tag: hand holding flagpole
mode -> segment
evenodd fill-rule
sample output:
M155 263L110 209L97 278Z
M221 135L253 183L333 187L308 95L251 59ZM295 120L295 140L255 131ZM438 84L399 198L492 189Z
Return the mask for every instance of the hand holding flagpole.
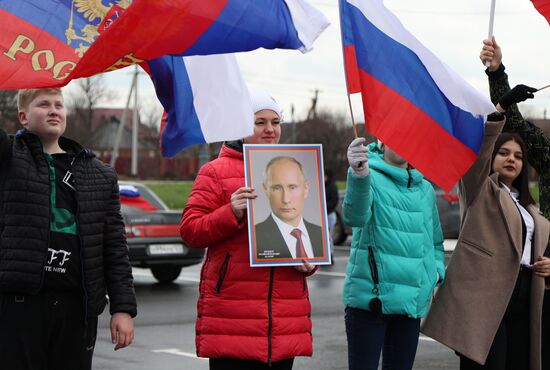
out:
M493 36L494 22L496 3L496 0L491 0L490 20L489 21L488 40L492 40ZM490 61L487 60L484 65L488 68L490 65Z

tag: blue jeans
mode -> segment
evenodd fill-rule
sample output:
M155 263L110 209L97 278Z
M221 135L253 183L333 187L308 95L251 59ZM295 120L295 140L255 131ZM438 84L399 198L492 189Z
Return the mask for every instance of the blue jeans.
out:
M382 370L408 370L412 369L417 349L420 326L420 319L415 319L402 315L376 315L369 311L354 308L346 307L345 312L345 319L348 347L349 370L377 370L381 353L383 349Z

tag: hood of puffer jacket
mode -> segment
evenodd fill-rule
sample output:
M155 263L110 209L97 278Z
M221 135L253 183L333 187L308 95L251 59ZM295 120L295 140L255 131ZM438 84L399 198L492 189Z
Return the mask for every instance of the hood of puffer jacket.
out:
M383 157L383 153L378 146L376 142L374 142L368 145L368 153L369 157L368 162L369 168L385 174L393 179L396 184L407 187L419 185L422 181L424 177L417 169L404 169L391 165L384 161Z

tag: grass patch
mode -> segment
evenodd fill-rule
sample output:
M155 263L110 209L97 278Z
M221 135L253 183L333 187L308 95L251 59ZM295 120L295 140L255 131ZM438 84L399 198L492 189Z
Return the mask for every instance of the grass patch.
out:
M173 182L175 181L166 182L142 181L147 186L165 202L170 209L183 209L185 206L193 185L193 181L181 181Z
M183 209L185 206L193 185L193 181L140 181L149 187L154 192L172 209ZM539 201L539 190L538 183L530 183L530 190L533 197L538 204ZM338 190L345 190L346 186L346 181L337 181Z

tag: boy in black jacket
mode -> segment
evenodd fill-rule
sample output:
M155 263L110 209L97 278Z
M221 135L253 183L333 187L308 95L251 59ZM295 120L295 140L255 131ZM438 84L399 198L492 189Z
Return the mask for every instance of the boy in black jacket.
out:
M136 304L123 224L120 212L117 177L113 169L98 161L91 152L73 141L62 137L66 127L66 113L61 89L20 90L18 98L18 117L24 128L13 137L0 130L0 293L0 356L3 368L12 370L27 369L63 370L90 369L97 330L97 318L106 306L108 293L110 302L112 342L116 343L115 350L128 346L133 340L133 318L136 314Z

